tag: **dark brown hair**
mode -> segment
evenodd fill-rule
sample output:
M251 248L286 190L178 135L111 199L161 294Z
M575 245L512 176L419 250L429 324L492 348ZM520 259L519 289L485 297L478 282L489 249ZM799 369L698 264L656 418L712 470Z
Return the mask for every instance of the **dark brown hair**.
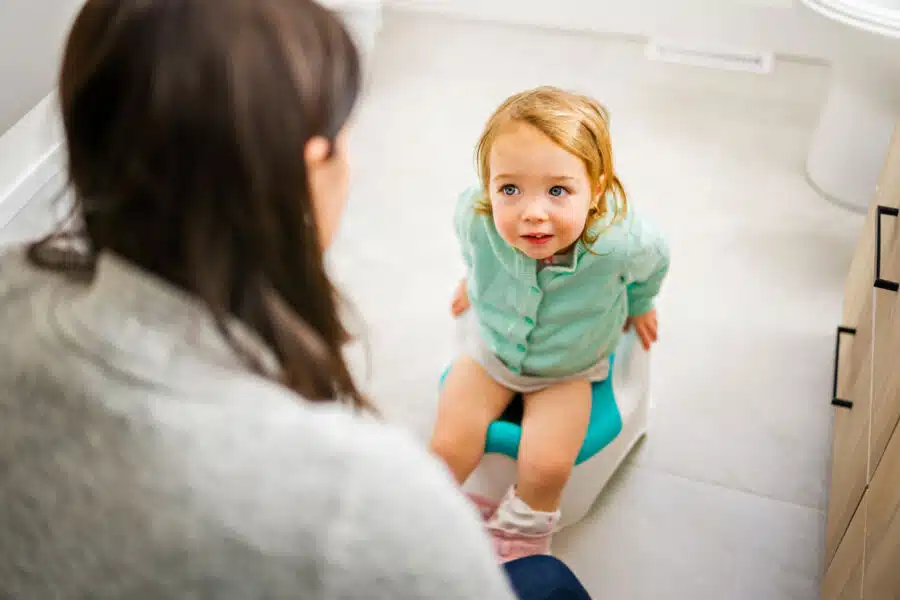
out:
M75 21L67 42L59 82L60 100L81 234L89 247L80 264L90 274L100 253L111 252L196 296L209 308L222 334L253 369L263 372L262 365L230 333L228 321L235 316L261 336L278 355L283 383L310 400L346 399L358 406L367 406L352 379L340 349L349 338L338 314L339 298L325 271L303 157L307 141L318 135L334 140L350 115L360 86L359 59L353 43L338 18L311 0L88 0ZM78 262L49 259L60 233L32 246L31 257L40 264L75 274Z

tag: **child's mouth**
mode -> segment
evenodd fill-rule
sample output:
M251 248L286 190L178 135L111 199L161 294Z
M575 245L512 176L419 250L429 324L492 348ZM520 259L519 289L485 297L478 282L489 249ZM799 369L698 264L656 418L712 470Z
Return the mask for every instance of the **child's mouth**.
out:
M549 242L553 238L552 234L529 234L521 236L532 245L543 245Z

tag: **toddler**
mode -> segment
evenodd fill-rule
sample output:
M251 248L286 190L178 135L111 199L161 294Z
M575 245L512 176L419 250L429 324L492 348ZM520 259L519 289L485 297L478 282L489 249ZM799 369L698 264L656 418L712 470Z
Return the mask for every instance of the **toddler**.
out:
M669 266L668 249L661 235L632 211L614 168L606 109L590 98L548 86L517 94L505 101L489 119L476 150L481 185L464 192L457 205L455 224L467 270L451 305L456 318L471 308L471 314L460 321L464 329L464 352L454 363L443 385L431 446L462 485L482 458L488 425L500 416L516 393L523 393L524 407L517 482L498 506L480 505L502 561L549 552L550 539L558 523L560 499L587 431L591 408L591 383L609 377L608 359L623 331L632 326L646 349L657 339L657 318L653 303Z

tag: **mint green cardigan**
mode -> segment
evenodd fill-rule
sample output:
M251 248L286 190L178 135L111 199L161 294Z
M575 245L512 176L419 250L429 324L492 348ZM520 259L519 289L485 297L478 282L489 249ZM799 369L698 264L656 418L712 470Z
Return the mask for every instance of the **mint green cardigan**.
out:
M651 309L669 267L669 248L662 235L630 208L625 218L609 227L608 221L594 226L605 229L589 249L579 240L570 266L554 265L538 269L537 262L507 244L497 232L492 217L474 212L474 205L484 194L479 185L464 191L456 206L455 225L467 271L468 292L484 342L513 373L549 378L564 377L587 369L610 355L621 337L626 316L643 314Z

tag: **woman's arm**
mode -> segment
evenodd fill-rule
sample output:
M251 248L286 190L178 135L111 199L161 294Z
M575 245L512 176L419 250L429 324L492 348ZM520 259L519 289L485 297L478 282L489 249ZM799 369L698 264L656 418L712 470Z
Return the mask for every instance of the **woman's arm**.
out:
M384 426L370 440L358 439L358 451L347 478L347 484L326 551L326 598L380 600L514 600L514 596L475 511L451 479L449 473L419 445L408 436Z

